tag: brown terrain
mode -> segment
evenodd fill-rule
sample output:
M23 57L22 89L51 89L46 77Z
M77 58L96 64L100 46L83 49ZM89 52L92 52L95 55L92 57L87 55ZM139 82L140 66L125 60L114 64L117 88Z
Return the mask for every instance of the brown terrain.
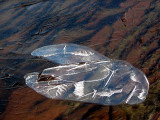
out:
M57 0L59 1L49 0L0 0L0 113L0 120L160 120L160 0L121 0L88 0L84 1L80 0ZM50 66L55 66L56 64L37 58L31 56L30 53L35 49L47 45L58 44L60 43L74 43L87 46L110 58L115 59L125 60L144 72L149 80L150 86L149 92L147 98L143 103L136 105L129 105L105 106L94 104L70 101L56 100L49 99L37 93L33 90L25 85L24 75L30 72L39 71Z

